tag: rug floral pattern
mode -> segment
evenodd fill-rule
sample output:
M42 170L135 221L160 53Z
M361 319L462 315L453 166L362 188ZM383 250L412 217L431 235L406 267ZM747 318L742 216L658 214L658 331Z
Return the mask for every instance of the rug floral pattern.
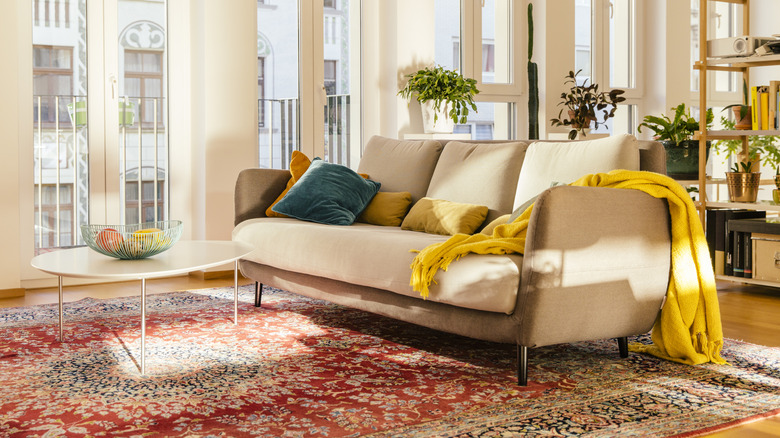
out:
M467 339L266 287L262 308L253 308L251 287L243 287L237 326L232 324L232 288L152 295L147 298L147 377L139 376L139 298L88 299L66 304L65 343L58 343L57 305L0 309L0 436L128 436L260 436L264 437L393 436L692 436L726 427L749 419L780 412L780 350L728 340L723 353L730 366L709 365L692 367L633 353L627 360L619 358L616 342L608 340L531 349L528 387L516 387L515 347Z

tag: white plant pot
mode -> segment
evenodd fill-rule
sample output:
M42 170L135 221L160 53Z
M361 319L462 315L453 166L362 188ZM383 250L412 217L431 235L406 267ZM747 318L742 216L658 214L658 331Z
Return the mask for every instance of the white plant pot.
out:
M448 113L450 104L442 105L440 111L436 112L433 107L433 101L429 100L421 103L422 116L424 133L428 134L437 133L452 133L454 129L454 122L449 117ZM436 113L438 117L434 117Z

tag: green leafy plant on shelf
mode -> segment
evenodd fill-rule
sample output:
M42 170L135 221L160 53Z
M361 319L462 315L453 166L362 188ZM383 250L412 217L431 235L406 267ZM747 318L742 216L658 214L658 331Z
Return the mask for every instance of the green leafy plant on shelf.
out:
M479 93L476 80L465 77L455 70L450 70L438 65L431 67L427 67L407 76L408 82L397 94L409 101L413 95L417 95L416 99L421 103L432 100L435 113L443 110L449 102L450 105L448 115L455 123L466 123L470 109L476 112L477 108L472 98ZM434 117L435 122L438 118L437 113Z
M581 85L576 77L583 71L581 69L576 72L570 70L563 83L570 86L569 90L561 93L561 101L558 105L563 107L559 112L558 117L550 120L552 127L568 126L572 128L568 135L568 139L575 140L578 132L585 136L585 130L590 128L591 122L597 128L615 115L618 104L626 100L622 95L626 91L619 89L613 89L609 91L599 91L598 84L588 83L588 79L583 80ZM568 113L568 118L562 116L565 109ZM598 111L602 114L603 120L598 119Z
M761 161L766 165L774 169L776 173L780 172L780 143L777 136L748 136L748 157L750 161L756 160L760 156ZM737 138L725 140L718 140L713 142L713 147L715 151L722 154L726 154L726 158L737 155L742 152L742 140ZM735 125L735 121L722 117L720 121L725 130L733 130Z
M739 161L741 162L736 162L732 164L731 171L733 173L752 173L751 171L752 167L752 163L748 161Z
M668 141L676 145L678 145L684 141L692 139L695 132L699 130L699 121L694 118L684 103L682 103L673 109L675 118L671 119L665 115L657 116L648 115L643 118L643 122L638 126L637 130L641 133L641 127L648 128L654 132L654 139L661 142ZM707 109L706 114L706 123L707 129L711 128L714 119L714 115L712 109Z

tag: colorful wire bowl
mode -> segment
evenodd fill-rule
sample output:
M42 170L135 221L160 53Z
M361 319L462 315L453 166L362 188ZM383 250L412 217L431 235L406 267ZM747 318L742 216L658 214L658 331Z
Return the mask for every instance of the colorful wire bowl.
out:
M81 226L81 234L88 247L102 254L121 259L142 259L162 252L172 247L181 237L183 226L182 222L177 220L161 221L127 225L96 225L86 224Z

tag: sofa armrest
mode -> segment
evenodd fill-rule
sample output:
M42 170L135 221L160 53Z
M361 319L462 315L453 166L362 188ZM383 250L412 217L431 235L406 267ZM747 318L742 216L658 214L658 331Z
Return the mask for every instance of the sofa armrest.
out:
M652 327L666 294L670 274L671 246L670 221L667 203L638 190L591 187L562 186L549 189L538 197L529 223L520 288L515 315L520 325L519 343L528 347L634 335L645 333Z
M265 217L265 211L284 190L290 177L290 172L286 170L257 168L250 168L240 172L237 179L234 196L234 226L251 218Z

